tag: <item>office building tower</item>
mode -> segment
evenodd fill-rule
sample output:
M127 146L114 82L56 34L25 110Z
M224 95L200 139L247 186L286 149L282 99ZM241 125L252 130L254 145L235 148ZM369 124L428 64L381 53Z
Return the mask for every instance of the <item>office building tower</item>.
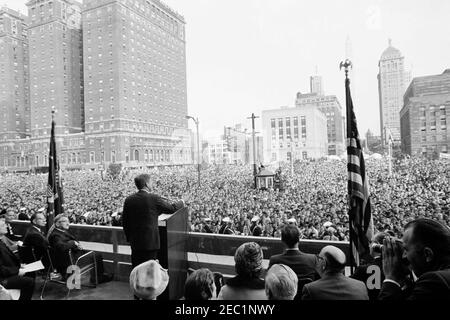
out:
M410 81L410 73L405 71L404 58L399 50L392 46L391 40L389 40L389 47L383 52L378 64L379 68L378 81L380 120L380 129L383 146L388 141L386 140L390 133L395 143L400 141L400 111L403 106L403 96Z
M85 101L86 137L90 163L107 161L144 162L158 163L165 162L184 162L191 158L187 119L185 31L185 22L183 17L159 1L130 0L120 1L86 0L83 6L83 27L85 78Z
M71 0L54 0L50 1L32 0L27 3L30 24L28 29L30 64L30 90L31 112L31 133L33 138L47 137L50 133L52 110L56 111L55 115L56 129L57 134L64 134L79 133L83 131L84 115L82 38L81 27L81 3Z
M18 12L5 7L0 8L0 140L18 139L24 138L30 134L30 117L29 82L29 61L28 48L27 25L27 17Z

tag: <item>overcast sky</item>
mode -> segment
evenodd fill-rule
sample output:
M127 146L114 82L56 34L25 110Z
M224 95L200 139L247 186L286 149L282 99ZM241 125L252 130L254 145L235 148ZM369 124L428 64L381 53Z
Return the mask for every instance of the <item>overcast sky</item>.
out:
M191 116L199 117L201 130L206 136L222 130L223 126L243 123L250 127L251 121L246 119L253 112L261 116L261 110L294 105L296 92L309 93L309 76L315 74L316 67L323 78L325 93L337 95L341 104L345 109L344 72L339 70L339 62L345 58L345 44L347 36L351 39L354 65L353 101L360 131L364 134L369 128L379 135L379 108L377 78L379 58L388 45L388 38L392 39L393 46L399 49L405 57L407 67L411 69L413 77L442 73L446 68L450 68L450 0L350 0L346 1L326 0L305 1L291 0L167 0L163 1L184 16L186 21L188 109ZM23 0L0 0L13 8L27 12Z

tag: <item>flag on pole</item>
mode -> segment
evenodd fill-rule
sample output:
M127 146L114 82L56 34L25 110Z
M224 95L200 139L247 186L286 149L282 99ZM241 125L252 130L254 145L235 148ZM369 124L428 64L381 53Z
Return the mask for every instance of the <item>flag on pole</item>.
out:
M55 216L63 212L63 197L61 177L61 173L58 160L56 151L55 132L55 124L52 113L52 122L50 142L49 161L48 178L47 195L47 229L53 225L53 220Z
M350 242L352 265L359 265L360 261L360 257L366 256L369 252L369 244L373 235L373 226L370 201L369 186L368 180L366 175L365 164L357 127L356 117L354 112L350 89L350 80L346 78L345 86L346 88L347 128L348 183L349 207Z

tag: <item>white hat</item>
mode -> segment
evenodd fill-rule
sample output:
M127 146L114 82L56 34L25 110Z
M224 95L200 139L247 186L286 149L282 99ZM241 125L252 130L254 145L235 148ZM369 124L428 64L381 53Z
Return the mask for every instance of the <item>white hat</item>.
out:
M27 210L25 209L27 208L23 207L19 209L21 210L19 211L22 211Z
M333 223L329 221L328 221L324 223L323 226L325 228L327 228L333 225Z
M223 222L227 222L227 223L231 221L229 217L226 217L222 219Z
M39 209L38 208L38 212L42 212L46 209L43 207Z
M287 220L289 223L297 223L297 220L295 218L291 218Z
M159 263L155 260L149 260L135 267L132 271L130 275L130 287L134 294L140 298L147 300L155 299L162 293L163 293L167 286L169 281L169 275L166 269L163 269Z
M251 220L251 222L255 222L260 220L259 216L254 216Z
M118 215L118 212L117 211L113 213L112 212L111 217L114 217Z
M211 218L207 217L208 218L204 218L205 223L206 222L211 221Z

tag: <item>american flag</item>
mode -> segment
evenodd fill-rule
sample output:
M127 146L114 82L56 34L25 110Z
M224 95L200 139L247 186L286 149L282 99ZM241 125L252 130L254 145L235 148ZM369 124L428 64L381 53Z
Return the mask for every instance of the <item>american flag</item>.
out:
M347 151L348 161L347 165L348 171L349 218L350 228L350 243L353 261L351 266L360 264L360 256L363 257L369 253L369 244L373 235L373 226L370 201L369 186L368 180L366 176L365 163L361 146L350 90L350 80L347 78L345 83L346 87L347 126Z

